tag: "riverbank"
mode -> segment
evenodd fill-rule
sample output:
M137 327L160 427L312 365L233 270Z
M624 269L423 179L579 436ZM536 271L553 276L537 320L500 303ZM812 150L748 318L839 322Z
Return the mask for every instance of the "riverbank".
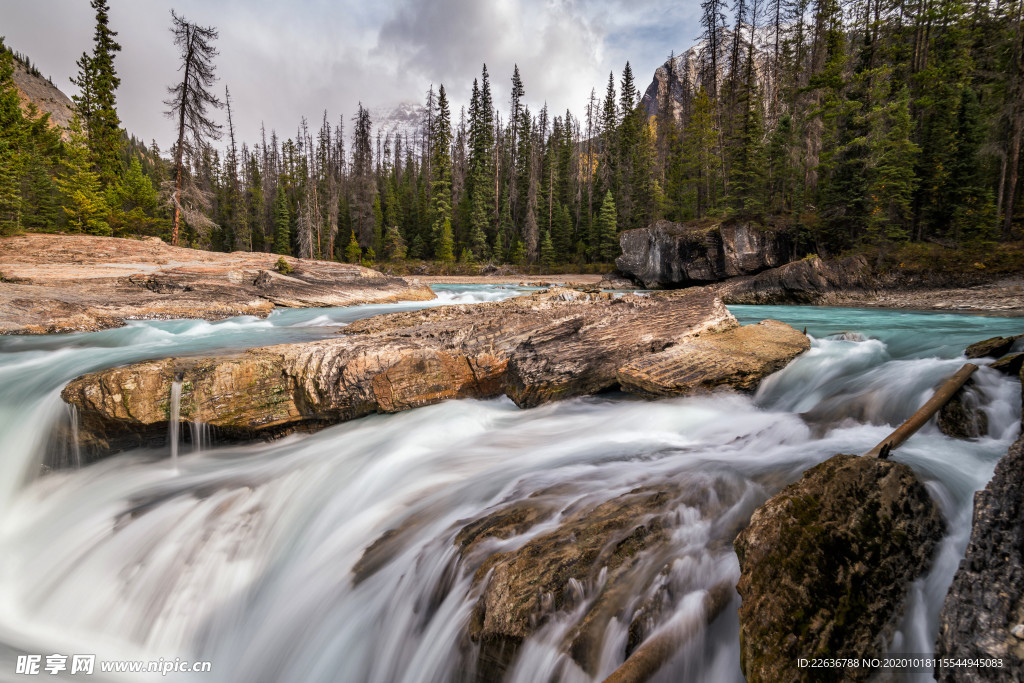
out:
M265 317L276 308L323 307L433 299L430 288L355 265L246 252L218 253L171 246L156 238L140 240L74 235L28 234L0 239L0 334L41 334L92 331L122 326L129 320L184 319L218 320L243 315Z

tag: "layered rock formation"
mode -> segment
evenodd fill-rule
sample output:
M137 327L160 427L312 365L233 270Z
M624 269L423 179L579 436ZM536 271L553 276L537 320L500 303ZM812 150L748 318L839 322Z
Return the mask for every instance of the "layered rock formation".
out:
M838 303L848 298L852 294L873 292L877 288L877 284L866 259L862 257L853 257L836 260L823 260L816 257L793 262L753 276L735 279L721 285L719 291L726 302L732 304L766 305L773 304L821 304Z
M276 306L293 307L345 306L357 304L433 299L431 289L354 265L283 257L291 272L278 272L279 255L242 252L224 254L169 246L157 238L137 240L71 235L31 234L0 239L0 334L35 334L91 331L123 325L127 320L185 318L219 319L239 315L267 316Z
M927 492L907 465L866 457L839 454L805 472L802 479L784 489L755 512L748 527L734 541L742 573L737 589L742 597L740 612L741 666L748 681L863 680L871 673L866 669L815 669L798 667L798 658L857 658L881 656L903 606L907 585L924 571L945 528L941 514Z
M792 261L792 243L785 231L771 230L754 223L722 223L710 220L697 223L682 224L661 220L647 227L626 231L619 236L622 254L616 261L616 268L651 289L682 287L706 284L742 275L748 275Z
M506 395L523 407L618 387L621 378L640 377L646 366L630 364L684 342L689 352L723 360L737 341L717 336L738 326L735 319L709 288L647 296L592 294L557 288L497 303L453 306L373 317L351 324L337 339L261 348L230 356L158 360L112 369L77 379L64 388L63 398L79 408L82 444L92 457L135 445L164 441L170 412L169 397L176 377L182 382L180 413L182 421L199 421L216 426L223 437L273 435L299 427L314 428L376 412L394 412L456 398ZM749 355L733 360L725 373L712 366L692 368L671 355L672 362L657 368L656 391L643 384L645 393L680 394L723 383L746 389L808 347L801 334L779 323L742 328L741 338L751 346ZM644 383L631 379L624 389Z

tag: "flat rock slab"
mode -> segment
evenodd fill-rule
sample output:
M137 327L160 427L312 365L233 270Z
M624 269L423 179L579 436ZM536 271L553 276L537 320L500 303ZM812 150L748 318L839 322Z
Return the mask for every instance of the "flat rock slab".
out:
M1024 438L1020 438L1000 461L989 484L975 495L973 523L969 545L956 573L940 614L936 658L1002 660L1002 666L964 668L939 666L935 671L939 681L1020 681L1024 666L1024 617Z
M433 299L433 292L427 287L354 265L283 257L292 271L286 274L277 272L278 255L245 252L221 253L173 247L156 238L137 240L75 235L30 234L0 239L0 334L37 334L93 331L124 325L126 320L187 318L218 319L241 315L267 316L275 307L318 307Z
M685 341L696 352L716 339L715 333L731 330L739 324L708 287L648 296L595 294L555 288L529 296L493 303L450 306L374 317L352 323L337 338L307 343L272 346L226 356L150 361L87 375L68 384L62 397L79 408L82 442L88 452L98 455L146 443L162 443L166 436L171 386L177 377L182 383L180 413L182 421L198 421L218 427L220 436L246 438L283 433L296 428L316 428L376 412L395 412L457 398L482 398L506 395L523 408L558 399L589 394L618 387L620 370L632 362ZM706 371L715 381L694 381L693 386L725 384L750 388L755 384L753 362L742 365L743 382L708 365ZM764 375L780 364L777 349L766 340L758 348L772 349L771 360L758 365ZM777 323L756 327L766 338L795 331ZM806 347L789 344L792 359Z
M665 351L635 360L620 369L618 377L621 386L627 391L656 397L680 395L718 386L728 386L745 391L754 391L762 378L782 368L796 356L810 348L808 337L786 324L775 320L765 320L760 323L736 328L708 337L691 337Z
M740 609L741 667L749 682L844 680L864 680L871 672L867 669L815 669L798 667L798 659L880 657L902 609L908 584L924 571L945 528L941 514L925 489L905 464L865 457L837 455L805 472L802 479L782 490L754 513L749 526L738 535L735 544L742 574L737 587L743 601Z

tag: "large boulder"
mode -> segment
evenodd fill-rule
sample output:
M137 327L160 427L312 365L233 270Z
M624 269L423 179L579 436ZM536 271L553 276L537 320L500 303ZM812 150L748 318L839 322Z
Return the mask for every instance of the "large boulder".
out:
M802 479L782 490L754 513L749 526L739 534L734 544L742 572L737 588L743 600L740 612L741 666L748 681L862 680L868 676L868 669L815 669L798 666L798 659L879 657L904 605L907 585L924 571L945 528L942 516L926 490L905 464L865 457L837 455L805 472Z
M876 286L875 279L865 257L858 256L835 260L825 260L815 257L793 262L749 277L738 278L722 284L719 289L724 301L730 304L770 305L775 304L826 304L845 301L851 294L871 292Z
M660 220L647 227L625 231L620 236L621 255L616 261L617 269L651 289L672 288L707 284L742 275L748 275L787 263L792 257L793 246L787 232L772 230L751 222L722 223L710 220L686 224Z
M1010 448L998 464L993 477L985 489L975 495L973 524L969 545L956 573L940 614L936 654L937 658L1001 660L1000 666L968 667L937 667L936 672L939 681L1020 681L1024 666L1024 436Z
M522 408L619 387L620 371L636 360L682 343L693 354L716 344L716 335L739 325L710 288L620 297L555 288L529 296L494 303L451 306L379 316L352 323L335 339L260 348L226 356L155 360L79 377L65 388L62 398L79 408L81 442L90 459L122 448L163 441L172 412L169 399L174 381L181 381L180 420L211 424L224 437L272 436L299 428L316 428L376 412L395 412L457 398L481 398L507 395ZM752 390L756 380L805 350L805 343L769 344L773 337L803 336L777 322L748 333L752 356L723 369L704 365L689 380L648 393L677 394L721 384ZM766 353L764 363L755 357Z

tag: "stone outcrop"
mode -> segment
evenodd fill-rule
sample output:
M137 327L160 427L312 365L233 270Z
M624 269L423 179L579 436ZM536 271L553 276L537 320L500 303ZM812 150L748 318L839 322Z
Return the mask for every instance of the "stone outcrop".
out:
M91 331L124 325L126 320L185 318L219 319L240 315L266 316L276 307L317 307L434 299L429 287L386 276L361 266L248 252L218 253L169 246L157 238L139 240L70 235L31 234L0 239L0 334L35 334ZM280 257L288 264L287 273L277 271Z
M765 320L760 323L736 328L707 337L691 337L660 353L648 355L631 362L618 371L618 379L622 388L630 392L654 397L679 395L718 386L730 386L738 390L754 391L762 378L782 368L797 355L809 349L810 345L807 336L784 323L773 320Z
M730 304L768 305L773 304L819 304L840 303L852 294L873 292L877 284L866 259L862 257L853 257L836 260L824 260L816 257L793 262L753 276L735 279L721 285L719 290L724 301Z
M972 533L966 553L956 573L940 614L936 657L1002 659L1002 667L969 668L939 667L936 671L939 681L1019 681L1024 667L1024 615L1024 436L1010 448L998 464L993 477L986 487L975 495Z
M1024 338L1024 334L1007 337L998 336L974 343L967 347L965 351L966 358L973 359L988 357L999 358L1010 352L1017 341Z
M134 445L164 440L170 413L169 398L175 377L182 382L180 413L182 420L212 424L224 436L249 437L278 434L297 428L315 428L375 412L395 412L454 398L508 396L523 408L618 387L621 370L637 360L684 342L695 354L716 343L719 355L729 344L716 342L717 334L737 327L737 322L711 290L703 288L645 296L597 294L554 288L533 295L493 303L450 306L373 317L350 324L337 338L307 343L271 346L227 356L157 360L116 368L78 378L66 387L62 397L79 408L82 444L92 457ZM784 336L790 359L807 347L793 341L793 331L773 322L740 333L757 355L762 348L771 358L761 363L749 358L732 366L739 378L706 366L707 379L695 374L651 393L682 393L721 383L751 389L759 379L785 362L771 339Z
M706 221L684 224L660 220L647 227L623 232L620 236L621 255L616 261L617 269L650 289L673 288L707 284L742 275L748 275L781 265L791 260L793 246L785 231L768 229L756 223Z
M805 472L802 479L782 490L754 513L749 526L738 535L735 544L742 575L737 588L743 600L740 610L741 666L748 681L859 680L868 677L868 669L798 669L797 658L830 657L873 657L881 655L903 606L908 583L924 571L945 528L940 511L908 466L891 461L839 454Z

